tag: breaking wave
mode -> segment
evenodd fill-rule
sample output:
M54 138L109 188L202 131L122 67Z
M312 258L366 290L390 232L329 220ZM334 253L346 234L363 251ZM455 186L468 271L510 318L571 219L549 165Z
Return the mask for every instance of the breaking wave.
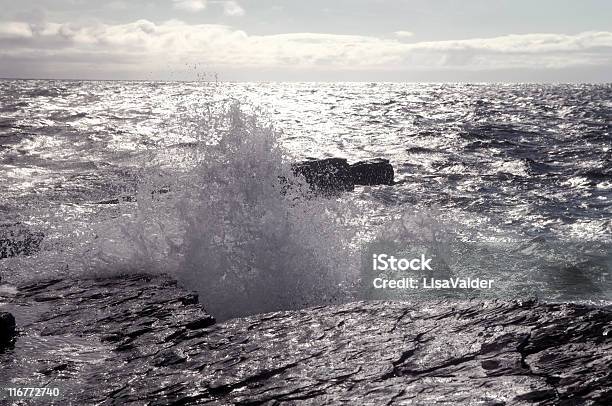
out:
M172 148L152 156L139 185L135 204L121 214L116 238L109 238L107 227L105 242L96 241L95 272L111 269L171 273L184 285L200 292L202 302L211 313L220 318L251 313L296 308L348 299L358 276L357 258L353 244L357 229L351 224L351 205L347 200L310 197L303 180L292 173L289 162L274 130L246 112L237 103L215 111L214 122L209 115L198 124L202 131L197 140L187 148ZM91 269L91 255L88 260Z

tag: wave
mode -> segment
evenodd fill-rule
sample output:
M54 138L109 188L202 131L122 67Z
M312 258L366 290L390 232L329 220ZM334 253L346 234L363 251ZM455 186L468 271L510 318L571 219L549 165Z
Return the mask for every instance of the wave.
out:
M227 99L195 104L199 116L181 109L169 116L153 135L142 135L146 142L137 143L135 153L110 152L107 143L98 152L102 162L90 169L59 159L45 172L26 167L15 168L28 189L8 200L0 213L46 235L38 253L29 257L3 259L0 264L3 280L13 281L19 278L110 275L118 273L171 273L187 287L199 291L202 303L220 319L246 314L364 298L411 299L415 296L369 295L366 253L395 253L404 257L435 256L437 277L491 277L500 282L491 296L530 295L556 299L609 298L612 293L608 210L608 155L594 154L589 165L564 165L581 151L571 148L542 148L528 128L478 123L458 129L464 150L453 147L446 141L456 139L437 121L424 147L399 144L387 150L360 149L359 154L389 154L402 180L392 187L357 188L355 192L334 199L306 196L302 179L292 174L288 147L299 157L320 150L351 154L351 136L343 139L341 148L325 142L328 135L316 128L311 147L298 140L319 117L295 109L301 124L282 137L252 107L242 104L227 105ZM38 151L34 158L20 158L20 163L41 162ZM594 194L585 207L577 206L588 192ZM36 151L46 145L36 143L29 149ZM425 129L415 128L415 133L426 136ZM86 144L80 152L100 146ZM292 120L277 120L290 128ZM63 142L49 157L66 147ZM465 297L477 296L478 292L467 291ZM356 122L342 121L347 129ZM93 204L105 200L116 204ZM339 135L332 130L329 139ZM439 213L430 208L440 205Z
M353 244L356 230L351 224L351 209L348 201L308 196L304 180L294 175L289 162L274 130L247 113L237 104L216 111L199 122L200 136L191 146L154 153L139 185L135 204L124 209L120 216L121 224L107 225L98 233L105 236L104 241L95 241L96 256L88 258L90 271L97 273L114 269L171 273L186 286L197 289L206 308L221 319L244 314L294 308L345 300L351 295L358 276L357 258ZM154 192L162 189L170 192L161 194Z

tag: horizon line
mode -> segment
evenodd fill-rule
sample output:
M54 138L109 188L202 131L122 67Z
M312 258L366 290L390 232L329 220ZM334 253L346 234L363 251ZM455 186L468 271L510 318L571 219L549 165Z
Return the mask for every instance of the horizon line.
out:
M16 81L44 81L42 80L97 82L136 82L195 83L197 82L211 84L236 83L393 83L416 84L472 84L476 85L491 84L531 84L554 85L611 85L612 81L596 81L592 82L584 81L569 81L565 82L561 81L460 81L425 81L377 80L351 80L347 81L331 80L215 80L217 81L196 79L191 80L183 79L115 79L77 78L29 77L0 77L0 80L5 81L15 80Z

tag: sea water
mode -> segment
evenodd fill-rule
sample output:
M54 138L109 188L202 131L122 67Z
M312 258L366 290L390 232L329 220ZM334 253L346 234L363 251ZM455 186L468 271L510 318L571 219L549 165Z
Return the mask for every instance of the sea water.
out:
M422 297L537 297L543 300L603 301L612 299L612 85L333 83L250 83L0 80L0 220L3 225L45 234L39 253L0 260L2 281L14 284L31 279L51 277L93 277L129 273L169 273L185 286L200 292L200 301L219 318L265 311L372 298L412 298L413 292L371 294L372 255L385 254L408 258L432 257L432 274L414 276L439 279L476 278L496 281L492 289L451 292L419 292ZM308 196L303 179L294 176L289 165L307 157L345 157L351 162L374 157L389 159L395 169L396 186L362 187L334 198ZM289 179L294 186L288 191L278 179Z

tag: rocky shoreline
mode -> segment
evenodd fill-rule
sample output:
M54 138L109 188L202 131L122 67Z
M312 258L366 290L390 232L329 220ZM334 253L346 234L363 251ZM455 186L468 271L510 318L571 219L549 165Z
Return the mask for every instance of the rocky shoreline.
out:
M250 316L217 323L198 303L198 296L181 288L168 277L140 275L99 280L51 280L19 287L16 293L0 298L5 304L0 309L15 314L18 335L0 354L0 381L7 387L59 387L61 396L44 400L58 405L111 404L327 404L481 404L604 405L612 403L612 309L570 304L544 304L533 301L395 302L362 302ZM3 389L0 398L20 404Z

